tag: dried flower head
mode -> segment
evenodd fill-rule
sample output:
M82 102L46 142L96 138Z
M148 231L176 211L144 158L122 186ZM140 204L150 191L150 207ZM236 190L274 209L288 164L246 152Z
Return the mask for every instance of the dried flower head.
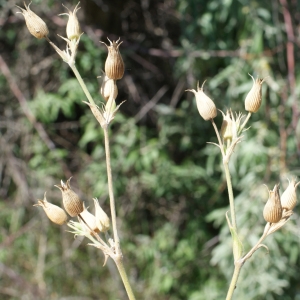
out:
M99 204L99 202L97 198L93 198L95 206L95 211L97 226L101 232L105 232L109 229L110 225L110 221L108 216L107 215L103 210Z
M76 14L80 7L78 7L80 3L81 2L78 2L73 11L73 12L69 10L66 6L62 5L68 10L68 13L63 13L59 15L68 15L69 17L69 18L66 29L66 33L69 40L74 40L72 39L78 40L81 34L81 30L79 22Z
M259 79L258 77L255 81L254 77L249 74L252 78L253 82L253 85L251 89L247 95L245 101L245 110L252 113L256 113L259 109L261 105L262 101L262 84L264 81L264 79Z
M113 42L108 39L110 43L110 45L108 45L104 42L100 42L104 44L105 44L108 50L108 56L105 63L105 70L106 76L110 78L110 79L117 80L122 78L124 74L125 69L123 60L119 50L119 47L122 43L119 38L117 41L113 41Z
M107 101L111 95L115 100L118 94L118 90L116 85L116 81L114 79L110 79L109 77L105 75L102 82L100 90L101 95L102 95L106 102Z
M293 210L297 203L297 199L296 190L297 186L300 184L300 180L297 184L296 181L294 178L290 181L289 180L289 184L287 188L283 193L281 197L281 204L283 209L289 210Z
M30 33L34 36L39 39L41 39L45 37L49 34L49 31L45 22L31 10L30 7L31 1L28 6L27 6L25 2L24 3L25 9L21 8L22 7L16 6L22 11L20 12L16 12L23 14L28 29Z
M200 89L199 87L199 83L198 81L197 87L197 91L193 90L195 89L190 90L186 90L194 93L196 98L197 107L200 114L204 120L209 120L214 119L217 115L217 111L216 107L214 103L203 91L204 81Z
M72 177L67 180L66 185L61 179L61 185L54 185L61 190L63 199L63 203L64 207L68 214L72 217L76 216L82 212L84 210L83 203L79 198L79 196L71 189L70 184L70 182Z
M45 192L43 200L38 200L38 204L33 205L36 206L41 206L50 220L55 223L59 225L62 225L66 223L67 221L67 215L63 209L47 201L46 196L46 192Z
M264 219L268 222L272 223L276 223L280 221L282 217L282 213L283 211L280 200L279 189L279 184L276 184L273 189L273 191L269 190L269 198L264 208L263 213Z

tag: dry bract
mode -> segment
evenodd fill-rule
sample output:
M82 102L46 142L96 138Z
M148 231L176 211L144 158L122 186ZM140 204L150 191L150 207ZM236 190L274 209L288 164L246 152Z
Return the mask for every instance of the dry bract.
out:
M263 213L264 219L268 222L272 223L276 223L280 221L282 217L282 213L283 211L280 200L279 189L279 184L275 184L273 191L269 190L269 198L264 208Z
M195 94L197 107L200 114L203 118L205 120L209 120L214 119L217 115L217 111L216 107L214 103L203 91L203 88L205 81L202 85L200 89L199 87L199 83L198 81L197 87L197 91L193 90L195 89L189 90L185 90L188 91L192 92Z
M28 29L30 33L34 36L39 39L41 39L45 37L49 34L49 31L45 22L30 9L30 4L27 6L24 1L24 5L26 9L24 9L18 6L16 6L22 10L22 12L17 12L23 14Z
M264 81L264 79L261 79L257 78L256 80L249 74L252 77L253 81L253 85L251 89L247 95L245 101L245 110L252 113L256 113L259 109L261 105L262 101L262 84Z
M67 221L67 215L63 209L47 201L46 196L46 192L44 195L44 199L42 200L38 200L38 204L33 205L36 206L41 206L50 220L55 223L59 225L62 225L66 223Z
M71 217L77 216L79 214L84 210L83 203L79 198L79 196L71 189L70 184L70 183L72 177L67 180L66 184L62 181L61 180L61 185L54 185L61 190L62 194L64 208Z
M110 79L117 80L122 78L124 74L125 69L123 60L119 50L119 46L121 45L120 39L116 40L118 41L113 41L113 42L108 39L110 43L110 45L108 45L104 42L100 42L104 44L105 44L108 50L108 56L105 63L105 70L106 76L110 78Z

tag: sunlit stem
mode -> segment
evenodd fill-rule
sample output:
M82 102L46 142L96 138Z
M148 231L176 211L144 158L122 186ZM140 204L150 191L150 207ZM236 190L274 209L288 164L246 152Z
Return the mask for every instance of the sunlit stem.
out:
M236 284L242 267L243 266L243 262L241 260L237 260L239 261L235 262L235 266L233 275L231 281L226 298L226 300L231 300L235 289L236 288Z
M115 202L113 188L113 183L111 166L110 151L109 139L108 130L108 126L107 126L103 128L104 132L105 142L106 162L107 168L108 188L109 192L110 204L112 223L113 231L115 245L116 253L117 256L121 255L120 244L119 238L117 230L116 215Z
M122 257L119 257L114 260L116 264L121 277L125 288L128 296L130 300L135 300L135 296L134 295L130 284L125 270Z
M223 158L225 157L224 146L221 140L221 138L217 127L213 119L211 119L212 124L214 128L215 132L217 136L220 148Z
M229 200L230 208L230 214L232 226L235 230L237 230L236 217L234 203L234 198L232 184L231 177L227 160L223 160L223 163L225 174L227 184Z
M70 68L71 68L75 75L79 83L87 98L90 103L90 104L95 105L95 103L86 86L83 80L74 63L69 63Z

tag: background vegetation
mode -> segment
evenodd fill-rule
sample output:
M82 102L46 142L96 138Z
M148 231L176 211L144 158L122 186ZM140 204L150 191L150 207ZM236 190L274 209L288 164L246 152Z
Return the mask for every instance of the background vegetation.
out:
M183 91L207 80L205 90L221 110L231 107L235 110L244 111L243 100L253 84L247 73L267 78L263 88L263 106L252 118L250 126L231 163L239 223L246 247L254 245L263 230L264 223L262 211L268 195L264 183L271 188L280 180L284 189L287 185L286 176L300 175L299 71L300 19L299 1L293 0L260 1L252 0L156 0L83 0L78 15L84 32L77 59L77 66L93 96L98 99L99 82L96 77L101 75L106 55L106 47L98 42L120 37L124 42L120 48L126 67L125 77L118 84L119 90L118 103L126 99L111 129L112 156L118 219L126 267L138 299L175 300L224 299L233 269L230 234L224 216L228 203L226 185L222 174L218 149L205 142L216 141L211 124L202 120L198 113L193 95ZM42 210L31 206L47 192L47 200L61 205L61 192L53 186L73 175L72 185L86 203L92 207L92 197L97 197L108 212L104 147L102 132L87 106L81 102L86 99L72 73L45 40L37 40L30 35L15 5L23 6L21 2L0 0L0 289L1 299L126 299L121 283L113 263L102 268L103 258L97 249L86 246L88 240L74 239L66 226L62 228L48 222ZM299 207L296 207L292 221L265 241L271 252L260 249L244 267L234 299L300 299L299 235ZM65 11L60 2L35 0L30 7L47 22L50 32L50 38L63 48L65 43L56 34L65 35L66 18L57 15ZM70 0L63 3L72 10L77 1ZM220 112L215 122L220 126L222 121Z

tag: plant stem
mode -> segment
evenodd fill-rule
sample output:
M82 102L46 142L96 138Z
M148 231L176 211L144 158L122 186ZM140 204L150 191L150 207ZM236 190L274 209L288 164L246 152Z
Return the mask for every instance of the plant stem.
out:
M228 163L228 161L223 161L223 163L225 174L227 184L229 199L230 208L230 212L232 227L236 230L237 230L236 217L235 213L234 200L233 190L232 185L230 173Z
M219 144L223 158L225 157L224 146L221 140L219 132L215 123L213 119L211 119L212 124L215 130L215 132L217 136Z
M240 260L239 260L235 262L235 266L234 271L229 288L227 293L226 300L231 300L235 289L236 288L236 284L241 270L242 265L243 267L243 262Z
M129 299L131 300L135 300L135 296L134 295L130 284L124 267L123 261L121 256L118 256L120 257L114 259L114 260L116 264L121 277L125 288Z
M82 78L75 65L75 63L69 63L70 68L71 68L75 75L85 94L87 98L90 103L90 104L95 105L95 103L86 86Z
M121 254L120 243L117 230L116 217L116 213L114 196L113 187L113 182L112 175L110 157L110 148L109 143L108 128L107 126L103 128L104 132L105 142L106 162L107 169L108 185L109 194L112 223L115 246L116 254L118 256L122 255Z

